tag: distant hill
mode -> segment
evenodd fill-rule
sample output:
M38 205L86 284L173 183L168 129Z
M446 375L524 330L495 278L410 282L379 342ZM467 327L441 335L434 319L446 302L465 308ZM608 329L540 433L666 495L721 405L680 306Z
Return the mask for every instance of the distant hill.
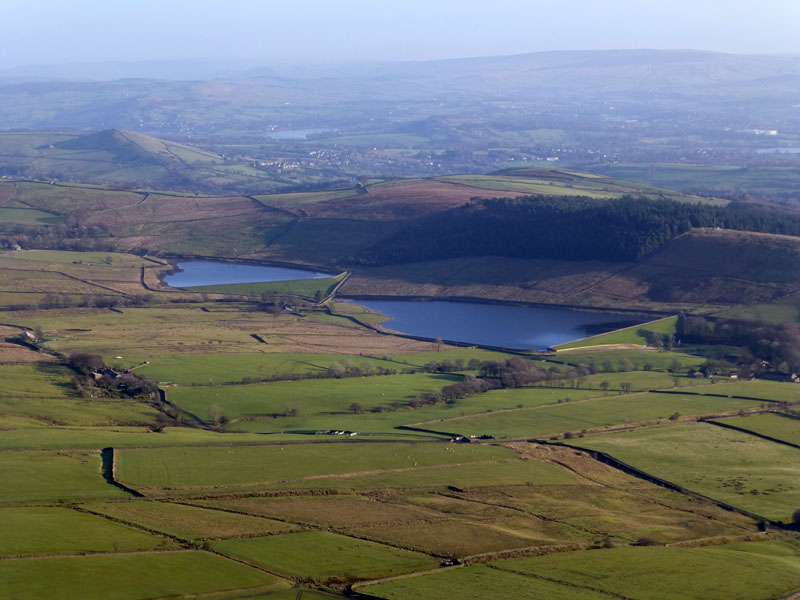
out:
M135 132L112 129L98 132L82 133L75 132L53 133L0 133L1 172L5 174L120 186L211 193L262 192L268 190L278 190L288 185L275 181L257 168L257 161L243 157L230 158L188 145L165 140Z

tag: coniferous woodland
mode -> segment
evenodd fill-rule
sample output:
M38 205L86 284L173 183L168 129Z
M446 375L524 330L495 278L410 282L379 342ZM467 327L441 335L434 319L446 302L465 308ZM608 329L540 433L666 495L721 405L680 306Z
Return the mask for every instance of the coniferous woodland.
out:
M726 229L800 236L800 217L784 213L766 211L734 203L726 207L629 197L605 202L579 196L575 197L529 197L510 199L473 200L470 204L417 220L374 247L357 261L363 264L389 264L448 258L488 255L521 258L539 258L572 260L638 261L675 237L696 227L718 227Z

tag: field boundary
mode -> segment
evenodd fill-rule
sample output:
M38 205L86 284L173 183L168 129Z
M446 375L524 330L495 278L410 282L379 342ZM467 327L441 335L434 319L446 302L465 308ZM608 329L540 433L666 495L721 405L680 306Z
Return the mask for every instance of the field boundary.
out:
M800 449L800 445L777 438L772 437L768 435L759 433L748 429L712 420L705 421L712 425L750 435L772 442L784 445L798 449Z

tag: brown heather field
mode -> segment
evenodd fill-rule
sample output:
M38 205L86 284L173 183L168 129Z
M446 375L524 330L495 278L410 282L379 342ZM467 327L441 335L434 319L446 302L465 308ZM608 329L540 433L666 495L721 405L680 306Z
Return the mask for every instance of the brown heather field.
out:
M464 185L431 180L413 180L379 184L367 188L367 193L345 198L339 198L305 206L300 210L306 216L317 218L361 219L366 220L404 220L466 204L473 197L517 197L523 195L519 192L484 190Z

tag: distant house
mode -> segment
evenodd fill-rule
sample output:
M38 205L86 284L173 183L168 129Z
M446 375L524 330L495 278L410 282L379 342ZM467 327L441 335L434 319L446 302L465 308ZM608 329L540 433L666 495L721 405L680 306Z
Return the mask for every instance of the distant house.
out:
M688 376L694 378L704 378L705 374L701 371L695 369L691 369L688 373Z
M24 330L18 335L11 339L15 341L27 344L33 343L37 343L37 336L33 332L28 330Z
M118 373L112 369L108 368L103 369L99 370L92 373L92 377L96 380L100 380L104 377L107 377L111 379L115 379L119 377L119 373Z
M757 378L772 381L796 383L800 383L800 376L796 373L785 373L774 371L769 371L757 375Z

